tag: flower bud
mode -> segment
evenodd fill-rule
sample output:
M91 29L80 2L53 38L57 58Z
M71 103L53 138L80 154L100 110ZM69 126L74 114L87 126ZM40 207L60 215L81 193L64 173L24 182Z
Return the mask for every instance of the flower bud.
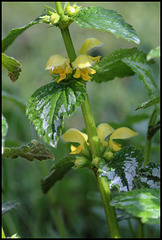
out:
M107 160L111 160L112 159L114 154L110 151L106 151L103 155L103 157Z
M39 18L39 22L45 23L49 23L50 17L51 16L45 15L44 16L40 16Z
M89 166L90 165L90 161L85 157L78 157L75 161L75 167L80 168L80 167Z
M75 8L71 6L67 6L64 13L69 16L73 16L76 12L76 9Z
M53 23L57 23L59 21L60 17L58 14L54 13L53 13L50 18L50 21Z

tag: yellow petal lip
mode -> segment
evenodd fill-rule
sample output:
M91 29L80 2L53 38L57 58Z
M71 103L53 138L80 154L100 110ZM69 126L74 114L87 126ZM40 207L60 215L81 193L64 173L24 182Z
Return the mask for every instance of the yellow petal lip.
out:
M48 60L46 66L46 70L53 69L60 66L64 65L67 60L68 62L68 59L60 55L56 54L57 55L52 55Z
M112 150L116 152L119 151L121 148L121 144L115 143L117 142L113 142L110 144L112 149L114 149Z
M113 133L114 129L108 124L106 123L102 123L100 124L99 124L97 128L97 132L98 136L101 141L104 141L106 137L112 133Z
M74 128L70 128L72 129L69 129L65 132L63 136L63 140L67 142L75 142L80 143L81 146L84 147L84 143L87 142L88 138L87 134L83 133L80 131Z
M93 60L91 58L90 59L88 55L80 55L74 60L76 61L72 62L72 66L75 68L78 68L82 69L90 67L93 65Z
M130 129L126 127L121 127L114 131L110 137L109 143L111 147L114 151L119 151L121 148L121 144L119 144L113 141L113 139L126 139L137 135L137 133Z
M79 54L83 54L86 55L89 50L95 47L98 47L104 44L97 39L95 38L89 38L87 39L86 39L78 52Z
M71 152L68 154L77 154L81 152L82 150L82 148L80 144L78 147L76 147L72 145L71 144L70 150L71 148Z

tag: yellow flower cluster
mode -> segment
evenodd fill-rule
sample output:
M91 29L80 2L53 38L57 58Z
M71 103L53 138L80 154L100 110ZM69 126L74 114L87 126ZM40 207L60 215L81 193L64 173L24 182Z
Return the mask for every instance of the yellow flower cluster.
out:
M122 146L114 141L116 139L126 139L137 135L137 133L126 127L121 127L115 130L108 124L106 123L101 123L97 128L97 133L98 137L101 141L104 147L109 148L110 152L107 153L110 155L111 155L111 151L113 151L115 152L120 150ZM80 144L78 147L71 145L71 153L69 154L74 154L83 153L83 155L86 151L86 145L88 145L88 138L87 134L83 133L78 130L74 128L71 128L66 131L63 136L63 140L67 142L76 142ZM108 141L105 141L105 138L110 135L110 137Z
M70 60L60 55L52 55L49 59L46 65L46 70L50 70L50 74L58 74L59 76L59 80L58 78L57 83L65 79L68 74L72 74L73 70L76 72L73 75L74 78L78 78L82 77L83 80L88 81L93 78L88 74L94 75L96 72L92 67L95 62L100 61L101 56L95 57L94 57L87 55L87 52L91 49L95 47L101 46L102 44L100 41L95 38L88 38L83 44L79 51L79 56L71 63L72 67L70 65Z

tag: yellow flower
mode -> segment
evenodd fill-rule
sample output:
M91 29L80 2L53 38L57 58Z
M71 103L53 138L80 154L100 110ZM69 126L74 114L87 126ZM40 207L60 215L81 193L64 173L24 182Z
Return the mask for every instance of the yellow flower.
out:
M50 74L56 74L60 75L59 79L57 80L57 84L58 83L63 80L65 79L67 74L72 73L72 68L70 66L69 62L70 60L66 58L61 56L62 55L52 55L47 62L46 66L46 70L50 70Z
M110 146L111 149L116 152L117 150L118 152L121 148L121 144L119 144L112 140L117 139L126 139L137 135L137 133L126 127L121 127L115 130L108 124L104 123L101 123L97 128L97 133L99 138L102 142L104 146ZM110 135L111 134L110 138L108 142L105 141L105 138Z
M110 151L109 149L106 150L106 157L110 158L114 155L111 152L111 150L115 151L115 152L120 150L121 148L121 144L119 144L113 141L115 139L126 139L137 135L137 133L126 127L121 127L114 131L114 130L110 125L106 123L101 123L97 128L97 133L98 137L106 148L108 148L110 147ZM81 144L77 147L71 145L71 150L70 154L74 154L83 153L83 154L88 156L89 154L87 146L89 146L87 134L83 133L80 131L74 128L71 128L66 131L63 136L63 140L66 142L75 142ZM111 134L109 141L105 141L105 138L110 135Z
M71 153L69 154L77 154L81 152L86 152L86 148L85 147L87 143L88 138L87 134L83 133L80 131L74 128L70 128L72 129L69 129L65 132L63 136L63 140L67 142L74 142L79 143L81 144L77 147L76 147L72 145L71 146Z
M73 76L74 78L78 78L82 77L84 79L82 80L88 81L93 78L88 74L94 74L97 72L92 68L91 68L95 62L100 60L101 56L95 57L94 57L87 55L88 50L93 49L91 48L97 47L103 44L98 40L95 38L88 38L83 44L79 51L79 53L80 55L76 58L74 62L72 62L72 67L76 69L75 73Z

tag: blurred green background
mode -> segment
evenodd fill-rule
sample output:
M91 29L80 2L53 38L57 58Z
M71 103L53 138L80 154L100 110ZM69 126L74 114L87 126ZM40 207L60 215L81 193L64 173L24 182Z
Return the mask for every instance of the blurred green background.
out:
M15 200L20 202L20 207L6 214L3 218L4 229L7 236L16 233L23 237L38 237L42 238L63 237L106 237L108 234L105 217L95 180L93 174L85 169L81 169L76 171L71 171L45 195L41 192L40 185L40 178L48 175L48 171L51 165L51 161L41 162L29 162L23 159L19 158L14 160L8 159L4 159L3 164L3 201ZM59 29L50 27L46 24L39 24L33 26L20 35L6 51L6 54L15 58L22 64L22 71L18 80L13 84L9 78L6 70L2 69L2 89L27 102L35 90L51 81L48 71L45 71L45 66L48 59L51 55L56 54L67 56L62 37ZM107 122L115 126L126 125L131 118L131 127L140 134L132 140L133 143L143 149L147 130L148 118L153 109L152 107L144 110L135 111L138 105L148 100L147 92L143 85L139 80L137 75L130 78L116 79L109 82L100 84L92 83L87 83L87 90L96 123ZM77 2L81 7L94 6L98 6L114 10L121 14L126 22L132 25L140 39L141 43L137 47L147 53L153 48L159 46L160 42L160 2ZM33 127L23 112L16 104L11 101L4 99L2 102L2 111L8 123L9 127L6 139L6 146L20 146L28 143L34 138L43 143L42 139L38 137ZM11 29L17 27L21 27L38 17L44 9L44 4L55 8L54 2L2 2L2 38L6 37ZM120 48L129 48L136 47L136 44L121 39L117 39L112 35L108 33L85 29L81 29L73 22L70 27L70 31L76 51L80 48L85 39L89 37L93 37L97 38L105 44L100 48L102 56L106 56L111 52ZM65 119L65 130L70 127L74 127L80 130L84 129L84 123L80 107L77 108L73 116L69 119ZM57 149L53 149L47 145L53 153L56 160L68 153L69 145L65 144L60 141ZM159 161L159 134L155 134L151 156L151 160L155 161ZM153 238L158 236L159 228L155 225L149 225L145 227L145 235ZM156 59L156 63L152 65L153 74L158 85L160 81L159 66L159 59ZM124 220L120 223L123 238L131 236L129 230L127 230L128 222ZM132 120L134 115L140 115L141 121L134 123ZM131 220L135 230L138 222Z

